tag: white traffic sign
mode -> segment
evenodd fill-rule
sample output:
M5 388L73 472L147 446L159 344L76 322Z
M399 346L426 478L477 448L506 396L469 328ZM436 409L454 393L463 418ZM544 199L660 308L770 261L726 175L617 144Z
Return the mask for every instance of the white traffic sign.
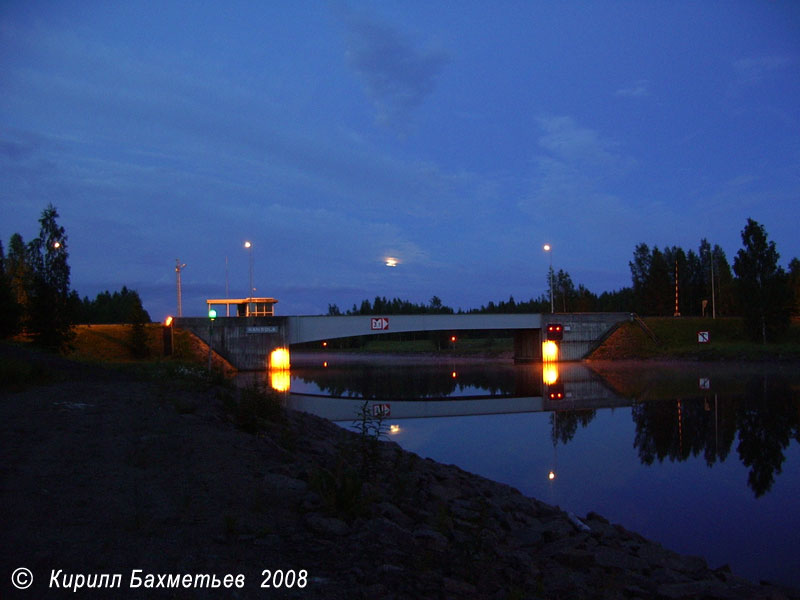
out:
M708 331L698 331L697 335L698 337L698 343L708 343L710 342L710 338L709 333Z

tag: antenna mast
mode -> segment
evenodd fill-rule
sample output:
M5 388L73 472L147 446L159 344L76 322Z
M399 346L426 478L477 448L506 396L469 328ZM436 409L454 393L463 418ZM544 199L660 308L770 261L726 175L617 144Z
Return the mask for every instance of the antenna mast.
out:
M176 273L177 299L177 316L182 318L182 304L181 281L181 270L187 266L185 263L181 263L179 259L176 259L176 265L175 269Z

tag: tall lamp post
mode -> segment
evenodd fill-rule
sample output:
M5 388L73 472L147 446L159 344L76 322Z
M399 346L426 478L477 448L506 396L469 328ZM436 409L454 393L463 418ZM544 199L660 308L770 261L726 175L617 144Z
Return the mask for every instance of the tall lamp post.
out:
M711 281L712 303L712 319L716 319L715 300L714 272L714 257L713 250L709 248L709 255L711 270Z
M230 298L229 285L229 266L228 255L225 258L225 297L226 299ZM226 302L226 317L230 317L230 305Z
M176 259L176 268L175 266L176 274L177 300L177 316L182 318L182 300L181 277L181 270L187 266L185 263L181 263L179 259Z
M550 295L551 313L554 313L553 287L553 279L552 256L552 247L548 244L544 244L543 248L545 252L549 253L550 257L549 281Z
M244 246L248 250L249 254L249 286L248 297L252 298L254 289L253 284L253 260L252 245L250 241L245 241Z

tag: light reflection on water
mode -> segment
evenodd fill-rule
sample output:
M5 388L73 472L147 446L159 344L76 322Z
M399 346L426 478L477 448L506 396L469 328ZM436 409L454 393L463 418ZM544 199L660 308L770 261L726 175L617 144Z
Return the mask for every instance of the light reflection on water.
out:
M399 429L386 435L408 450L514 486L524 493L581 515L593 510L680 553L703 555L713 568L728 563L736 573L755 580L765 579L800 587L800 511L796 510L800 491L800 375L795 368L760 365L654 365L649 363L609 365L559 365L557 373L542 371L541 365L513 365L509 362L378 360L360 359L353 362L329 354L327 368L318 357L294 356L287 405L325 416L348 428L363 396L390 411L386 423Z

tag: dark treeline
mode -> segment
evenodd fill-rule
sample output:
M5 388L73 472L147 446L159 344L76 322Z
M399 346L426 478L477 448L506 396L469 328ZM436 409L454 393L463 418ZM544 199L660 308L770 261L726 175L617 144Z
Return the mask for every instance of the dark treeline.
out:
M617 291L603 293L599 295L593 293L581 284L575 287L569 274L562 270L553 273L553 311L558 312L634 312L633 294L631 288L623 288ZM516 301L512 295L509 299L496 302L492 301L478 308L459 312L496 314L505 313L539 313L550 312L551 308L549 293L549 284L550 278L548 275L548 292L535 299L524 301Z
M108 290L98 294L95 300L90 300L87 296L78 304L73 301L72 305L77 322L87 324L146 323L151 321L150 316L144 308L138 293L123 286L121 290L112 294Z
M575 285L569 273L563 270L548 270L545 293L534 299L518 301L511 296L508 300L492 301L477 308L454 311L435 296L426 304L417 304L397 298L376 297L373 302L366 300L343 313L336 304L329 305L328 315L426 314L481 313L542 313L552 311L559 312L634 312L644 316L691 316L742 317L752 339L763 342L779 340L788 328L791 315L800 316L800 260L792 258L788 272L778 265L779 256L774 242L769 241L764 226L749 218L741 234L743 247L736 254L732 268L723 249L702 238L697 249L685 250L678 246L660 248L642 243L636 245L630 265L632 285L619 290L595 294L582 284Z
M385 297L377 297L371 302L367 299L363 300L359 306L354 305L344 313L336 304L329 304L327 314L331 316L350 315L375 315L380 314L384 315L399 314L453 314L453 309L443 305L440 298L433 296L428 304L413 303L409 301L396 298L389 300Z
M81 299L76 291L70 289L70 268L68 262L68 238L64 228L57 224L58 212L52 204L41 213L39 236L26 244L20 233L14 233L9 241L7 254L0 241L0 340L22 333L28 334L39 346L56 350L66 350L75 336L71 327L76 323L128 323L137 326L134 335L137 346L141 346L142 326L150 320L137 293L124 287L119 292L99 294L95 300Z
M41 214L39 236L26 244L18 233L13 234L9 242L8 255L0 248L0 317L2 337L10 337L24 330L38 345L53 349L64 349L72 340L70 300L70 269L67 261L68 255L67 237L64 228L57 224L58 213L51 204Z
M633 260L629 263L632 279L632 303L634 312L652 316L704 316L713 312L718 316L730 316L736 312L734 281L731 269L724 251L717 245L712 248L707 239L702 239L697 252L692 249L686 251L680 247L650 248L643 242L634 249Z

